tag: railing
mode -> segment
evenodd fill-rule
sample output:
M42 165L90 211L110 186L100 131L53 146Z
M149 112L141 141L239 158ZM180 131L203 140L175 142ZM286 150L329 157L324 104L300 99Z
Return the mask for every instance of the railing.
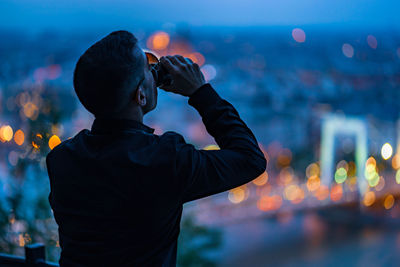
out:
M29 266L34 267L58 267L58 265L54 263L46 262L45 259L45 246L42 244L31 244L25 246L25 258L6 254L0 253L0 266L3 267Z

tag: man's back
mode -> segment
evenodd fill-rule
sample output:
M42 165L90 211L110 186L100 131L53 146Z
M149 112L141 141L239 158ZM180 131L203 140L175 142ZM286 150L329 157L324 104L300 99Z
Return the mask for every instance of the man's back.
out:
M96 119L91 130L82 130L74 138L65 141L54 149L47 157L47 165L50 179L51 189L49 200L59 227L60 244L62 251L60 262L62 266L148 266L174 266L176 262L177 241L183 203L221 192L251 181L265 171L266 161L253 134L240 118L237 112L230 103L222 99L210 85L206 83L187 100L200 114L208 132L214 137L221 150L208 151L195 149L193 145L187 143L180 134L169 131L160 136L152 134L155 130L136 120Z

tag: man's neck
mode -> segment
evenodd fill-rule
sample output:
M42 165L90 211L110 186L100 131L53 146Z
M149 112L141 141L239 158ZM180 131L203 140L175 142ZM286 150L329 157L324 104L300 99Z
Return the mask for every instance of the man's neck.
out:
M141 109L139 108L140 109L133 110L130 112L125 112L120 114L108 116L100 116L100 118L109 118L122 119L126 119L138 121L142 123L143 123L143 114Z

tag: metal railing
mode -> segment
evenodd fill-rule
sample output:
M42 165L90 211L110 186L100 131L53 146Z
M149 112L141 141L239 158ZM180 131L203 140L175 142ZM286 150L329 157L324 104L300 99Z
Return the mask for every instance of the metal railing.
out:
M59 265L54 263L46 262L45 257L45 246L42 244L31 244L25 246L25 258L23 257L16 256L0 253L0 266L3 267L29 266L34 267L59 267Z

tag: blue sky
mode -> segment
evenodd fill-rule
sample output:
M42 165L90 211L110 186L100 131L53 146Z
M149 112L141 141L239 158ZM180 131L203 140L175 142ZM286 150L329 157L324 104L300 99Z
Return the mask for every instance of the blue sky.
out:
M195 26L258 26L329 25L388 28L398 28L400 24L400 0L248 0L244 1L226 0L174 0L170 1L156 0L146 1L124 0L98 0L94 1L82 0L0 0L0 28L16 28L28 31L33 31L47 29L73 30L78 29L126 27L159 27L165 23L185 23Z

